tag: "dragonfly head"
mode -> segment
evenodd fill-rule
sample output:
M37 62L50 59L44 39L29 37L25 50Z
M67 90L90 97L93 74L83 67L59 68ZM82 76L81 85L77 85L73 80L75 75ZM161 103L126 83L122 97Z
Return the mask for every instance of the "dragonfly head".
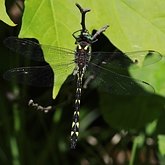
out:
M90 53L91 51L91 44L89 44L89 43L85 41L80 41L82 42L78 42L77 45L76 50L77 52L86 53Z

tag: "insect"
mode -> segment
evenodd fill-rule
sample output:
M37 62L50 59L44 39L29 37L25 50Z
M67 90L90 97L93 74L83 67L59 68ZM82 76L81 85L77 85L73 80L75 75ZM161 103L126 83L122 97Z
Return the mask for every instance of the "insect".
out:
M37 61L43 61L45 57L40 56L42 49L46 48L51 55L56 59L56 55L57 56L62 59L67 59L62 66L61 64L58 66L66 67L70 66L70 71L73 70L73 75L77 78L76 87L74 109L73 119L71 129L71 148L75 150L77 142L79 131L79 116L81 96L82 87L87 88L90 83L92 82L94 86L98 87L106 92L117 94L121 94L134 95L136 90L136 94L145 94L143 87L148 90L152 92L154 90L151 85L143 81L133 79L129 76L118 73L113 70L113 67L118 68L124 68L123 63L118 63L112 64L120 57L122 57L133 64L138 63L138 57L142 57L147 59L151 57L154 60L149 60L149 63L154 63L161 59L161 54L155 51L149 51L151 50L134 52L124 54L120 51L114 52L93 52L91 49L93 43L97 42L97 37L109 27L109 25L106 25L100 29L93 35L90 34L86 28L85 23L85 17L86 13L90 11L90 9L84 9L78 4L76 4L81 13L81 23L82 29L77 31L72 34L76 41L76 47L75 51L70 50L65 48L44 46L26 39L23 39L14 37L10 37L5 40L5 45L12 50L22 54L25 56ZM38 74L46 76L46 74L50 69L47 65L45 66L23 67L19 68L15 68L8 71L4 74L4 79L11 79L14 77L19 77L22 84L24 81L23 76L28 77L28 84L35 85L32 77L39 75ZM30 100L29 105L35 106L39 109L44 110L45 112L49 111L53 107L42 107ZM47 80L49 77L47 79L43 78L43 82L40 82L36 85L40 86L48 86L50 85ZM125 56L130 54L133 58L136 57L134 61L128 60L128 56ZM84 77L87 79L83 82ZM88 70L91 74L88 74Z

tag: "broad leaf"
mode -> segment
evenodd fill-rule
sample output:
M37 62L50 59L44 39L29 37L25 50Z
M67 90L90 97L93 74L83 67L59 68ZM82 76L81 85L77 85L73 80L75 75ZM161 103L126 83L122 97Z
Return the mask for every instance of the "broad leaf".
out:
M163 100L161 97L155 96L111 96L104 94L101 98L102 113L107 123L114 128L128 130L132 130L136 132L139 131L143 131L147 124L148 124L159 117L161 112L163 109Z
M10 25L11 26L15 26L15 25L11 20L7 14L6 12L5 5L5 0L1 0L0 3L0 20L1 20L6 23Z
M144 2L143 0L137 1L124 0L120 1L112 0L113 1L105 0L103 1L99 0L94 3L87 1L80 2L82 6L91 8L91 12L87 13L87 27L90 31L93 29L97 29L101 27L106 24L110 24L110 28L106 32L106 34L116 46L120 49L124 51L141 50L152 49L164 53L164 37L164 29L163 31L164 23L164 11L165 1L161 0L159 2L152 0L148 3ZM26 6L24 15L22 28L20 36L25 37L36 37L41 43L46 44L54 45L67 48L74 49L74 40L71 34L75 31L81 28L80 25L80 13L75 5L75 1L67 0L62 1L57 0L43 1L36 1L28 0L25 5ZM160 79L153 84L161 91L162 87L164 83L161 82L160 86L157 86L158 81L161 79L162 75L159 75ZM45 54L47 61L52 65L52 60ZM56 83L62 84L68 75L64 76L62 81ZM60 87L56 86L56 91L54 97L57 94ZM149 77L147 80L151 83L153 82L153 79ZM157 74L156 70L152 71L152 76ZM142 74L137 78L141 79ZM161 69L158 64L157 67ZM57 76L55 72L55 77Z

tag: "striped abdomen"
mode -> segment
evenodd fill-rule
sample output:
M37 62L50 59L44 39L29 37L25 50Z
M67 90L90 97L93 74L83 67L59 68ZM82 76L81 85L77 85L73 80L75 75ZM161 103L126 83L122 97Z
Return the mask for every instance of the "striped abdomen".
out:
M81 94L82 84L83 72L78 72L77 75L77 79L76 94L74 107L75 109L73 116L72 126L71 131L71 148L74 149L75 149L78 138L79 130L79 114L80 106Z

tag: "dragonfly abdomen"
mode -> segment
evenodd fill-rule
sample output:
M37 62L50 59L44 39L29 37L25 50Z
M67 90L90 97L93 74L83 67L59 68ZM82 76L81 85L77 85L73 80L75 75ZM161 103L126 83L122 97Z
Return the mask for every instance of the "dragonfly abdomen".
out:
M78 139L79 131L79 115L80 105L81 95L82 83L82 79L84 74L85 68L80 71L78 71L77 76L77 84L76 89L75 102L74 106L75 110L73 116L72 126L71 131L71 148L74 149L76 148L76 144Z

